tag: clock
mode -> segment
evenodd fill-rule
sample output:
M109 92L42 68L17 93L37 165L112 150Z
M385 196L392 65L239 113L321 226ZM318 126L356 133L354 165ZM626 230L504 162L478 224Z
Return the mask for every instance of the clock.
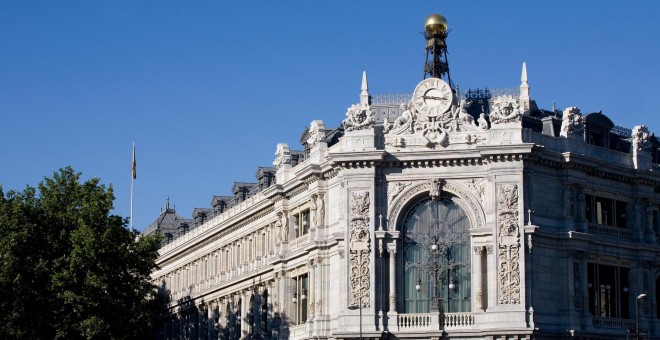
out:
M453 93L451 87L443 80L436 78L427 78L418 84L415 89L413 95L413 104L418 111L431 116L438 116L446 112L451 106L453 102Z

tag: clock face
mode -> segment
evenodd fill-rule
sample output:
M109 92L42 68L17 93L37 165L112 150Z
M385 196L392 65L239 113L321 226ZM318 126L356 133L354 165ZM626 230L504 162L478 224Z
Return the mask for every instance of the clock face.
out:
M417 110L428 115L436 116L445 112L450 108L453 101L453 94L449 85L441 79L435 78L428 78L419 83L415 89L413 96L413 101Z

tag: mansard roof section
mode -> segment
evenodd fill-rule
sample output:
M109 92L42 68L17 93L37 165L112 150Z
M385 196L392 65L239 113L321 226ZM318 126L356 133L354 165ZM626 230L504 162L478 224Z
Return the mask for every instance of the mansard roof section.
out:
M610 118L605 115L601 112L594 112L596 113L591 113L584 115L585 123L588 125L596 126L611 129L615 127L615 125L610 119Z
M170 237L175 237L179 234L186 231L180 228L188 229L191 226L193 221L191 219L187 219L177 214L174 208L170 208L168 203L165 209L163 209L157 219L148 226L143 233L145 235L150 235L159 230L164 235L170 234Z
M259 166L255 175L255 178L260 179L267 176L275 176L276 172L276 169L272 167L266 167L260 166L260 168Z
M237 193L247 192L252 188L257 185L258 185L258 183L246 182L234 182L234 183L231 190L234 195L239 194Z

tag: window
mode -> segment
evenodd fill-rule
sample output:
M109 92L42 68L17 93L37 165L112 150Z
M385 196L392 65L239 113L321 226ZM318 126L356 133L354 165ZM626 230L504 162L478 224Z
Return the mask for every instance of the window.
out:
M586 217L589 222L601 225L621 227L626 228L626 211L628 203L623 201L620 201L592 195L585 195L586 203Z
M612 318L629 318L629 288L628 283L629 269L601 264L589 263L588 269L589 310L592 315L596 316Z
M466 312L471 311L471 276L469 222L467 215L451 198L443 198L436 202L429 198L420 202L410 209L404 221L404 264L405 312L412 313L445 312L443 313Z
M307 209L293 214L293 222L294 238L297 238L308 233L310 225L310 213L309 209Z
M303 274L292 279L293 286L292 301L294 305L295 313L293 318L294 324L301 324L307 322L307 314L308 310L307 295L309 292L309 283L308 274Z

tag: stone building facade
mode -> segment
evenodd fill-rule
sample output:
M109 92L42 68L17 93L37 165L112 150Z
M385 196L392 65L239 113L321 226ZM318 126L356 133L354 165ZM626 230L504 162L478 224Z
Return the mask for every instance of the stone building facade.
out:
M162 246L153 278L170 300L158 337L165 339L313 339L554 339L573 337L583 339L621 339L638 329L647 336L660 337L660 246L660 170L657 139L642 125L629 130L618 127L603 113L582 114L576 106L560 111L539 110L530 96L525 65L519 93L485 97L443 89L446 83L436 78L425 78L405 101L379 102L370 96L365 73L358 102L349 107L341 127L328 130L322 121L314 120L302 135L302 151L291 150L287 144L277 145L273 167L258 168L256 183L235 183L232 196L214 196L211 209L196 209L192 220L176 219L180 231ZM154 225L148 232L157 232L161 225Z

